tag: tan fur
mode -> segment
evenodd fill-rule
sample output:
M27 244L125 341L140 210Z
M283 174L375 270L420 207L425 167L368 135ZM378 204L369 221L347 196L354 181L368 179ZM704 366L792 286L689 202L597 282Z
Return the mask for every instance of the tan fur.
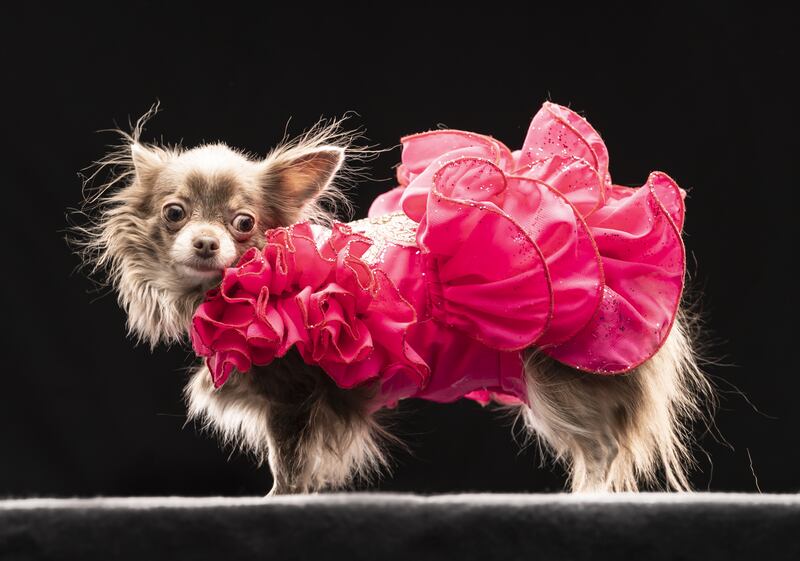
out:
M328 375L319 368L305 364L296 352L290 352L287 356L263 367L255 367L246 374L235 373L220 389L213 388L209 371L203 366L195 372L185 390L189 419L199 421L204 428L216 434L224 443L253 454L259 462L268 461L274 477L273 494L297 493L347 487L356 479L368 479L389 465L383 445L393 440L370 413L371 389L367 387L349 390L338 388Z
M688 321L683 317L678 317L664 345L654 357L636 369L624 375L608 376L580 372L556 362L531 348L526 354L526 375L530 407L520 407L519 412L529 430L554 457L566 465L572 491L637 491L640 483L651 487L685 491L691 490L686 469L692 465L691 430L693 421L707 418L714 399L712 388L698 366L687 331Z

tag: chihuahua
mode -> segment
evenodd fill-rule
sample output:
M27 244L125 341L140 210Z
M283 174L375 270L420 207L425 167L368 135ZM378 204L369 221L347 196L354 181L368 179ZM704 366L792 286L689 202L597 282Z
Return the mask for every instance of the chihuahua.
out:
M99 163L116 167L111 181L89 198L92 220L76 232L85 260L115 288L132 336L151 345L186 341L192 316L207 290L219 283L223 269L233 264L249 247L264 245L264 230L305 220L325 224L333 220L337 204L348 204L336 180L341 177L350 138L334 125L319 126L294 141L283 143L264 158L256 158L219 143L186 148L142 144L138 138L148 113L123 140L122 148ZM524 354L528 404L508 406L524 424L526 433L566 467L572 491L635 491L641 487L689 490L687 471L692 464L692 421L706 418L714 396L693 351L690 315L680 313L666 342L655 356L626 375L599 376L569 368L530 347ZM344 488L388 467L387 445L396 441L369 406L374 390L367 385L341 390L320 367L307 364L293 351L245 374L234 372L226 384L216 390L204 365L193 372L185 391L189 418L198 420L228 444L239 446L270 466L274 480L271 495Z

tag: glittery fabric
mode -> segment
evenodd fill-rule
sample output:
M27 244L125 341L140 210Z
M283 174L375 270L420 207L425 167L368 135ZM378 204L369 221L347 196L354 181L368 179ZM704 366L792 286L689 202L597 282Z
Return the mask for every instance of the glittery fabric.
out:
M234 367L244 372L252 364L264 364L296 345L307 362L321 365L342 388L378 380L378 406L391 405L409 396L448 402L465 396L479 401L521 402L527 399L520 351L532 345L573 368L600 374L624 373L650 358L662 345L674 320L683 287L685 256L680 234L684 217L683 193L669 176L655 171L638 190L614 185L608 171L609 155L598 133L582 118L566 108L546 102L532 121L522 148L513 152L492 137L461 131L433 131L404 138L397 188L375 199L367 218L328 230L303 224L268 232L269 245L260 255L257 275L249 275L256 252L226 272L220 292L212 293L194 317L193 342L198 354L206 357L219 386Z
M372 264L384 264L387 250L391 247L417 247L416 241L417 223L410 219L402 211L398 211L377 217L371 217L351 222L348 224L354 232L360 233L371 239L373 244L362 257L365 262Z

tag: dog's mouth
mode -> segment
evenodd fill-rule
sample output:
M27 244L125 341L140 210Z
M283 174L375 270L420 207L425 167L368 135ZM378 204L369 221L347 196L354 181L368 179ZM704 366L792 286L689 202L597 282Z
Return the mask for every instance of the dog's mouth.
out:
M192 261L176 263L175 267L181 275L192 281L209 281L219 279L222 275L226 266L213 260L209 261L202 260L192 260Z
M221 273L224 268L216 264L196 263L198 264L186 264L187 267L201 273Z

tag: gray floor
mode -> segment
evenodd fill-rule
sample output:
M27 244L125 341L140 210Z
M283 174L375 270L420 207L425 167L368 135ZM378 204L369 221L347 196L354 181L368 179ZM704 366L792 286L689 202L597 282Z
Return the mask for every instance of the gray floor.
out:
M707 493L679 494L646 493L607 495L513 495L493 494L426 496L387 494L328 494L305 496L257 498L196 498L174 497L63 499L36 498L0 501L0 559L309 559L461 559L699 559L800 560L800 495L728 494Z

